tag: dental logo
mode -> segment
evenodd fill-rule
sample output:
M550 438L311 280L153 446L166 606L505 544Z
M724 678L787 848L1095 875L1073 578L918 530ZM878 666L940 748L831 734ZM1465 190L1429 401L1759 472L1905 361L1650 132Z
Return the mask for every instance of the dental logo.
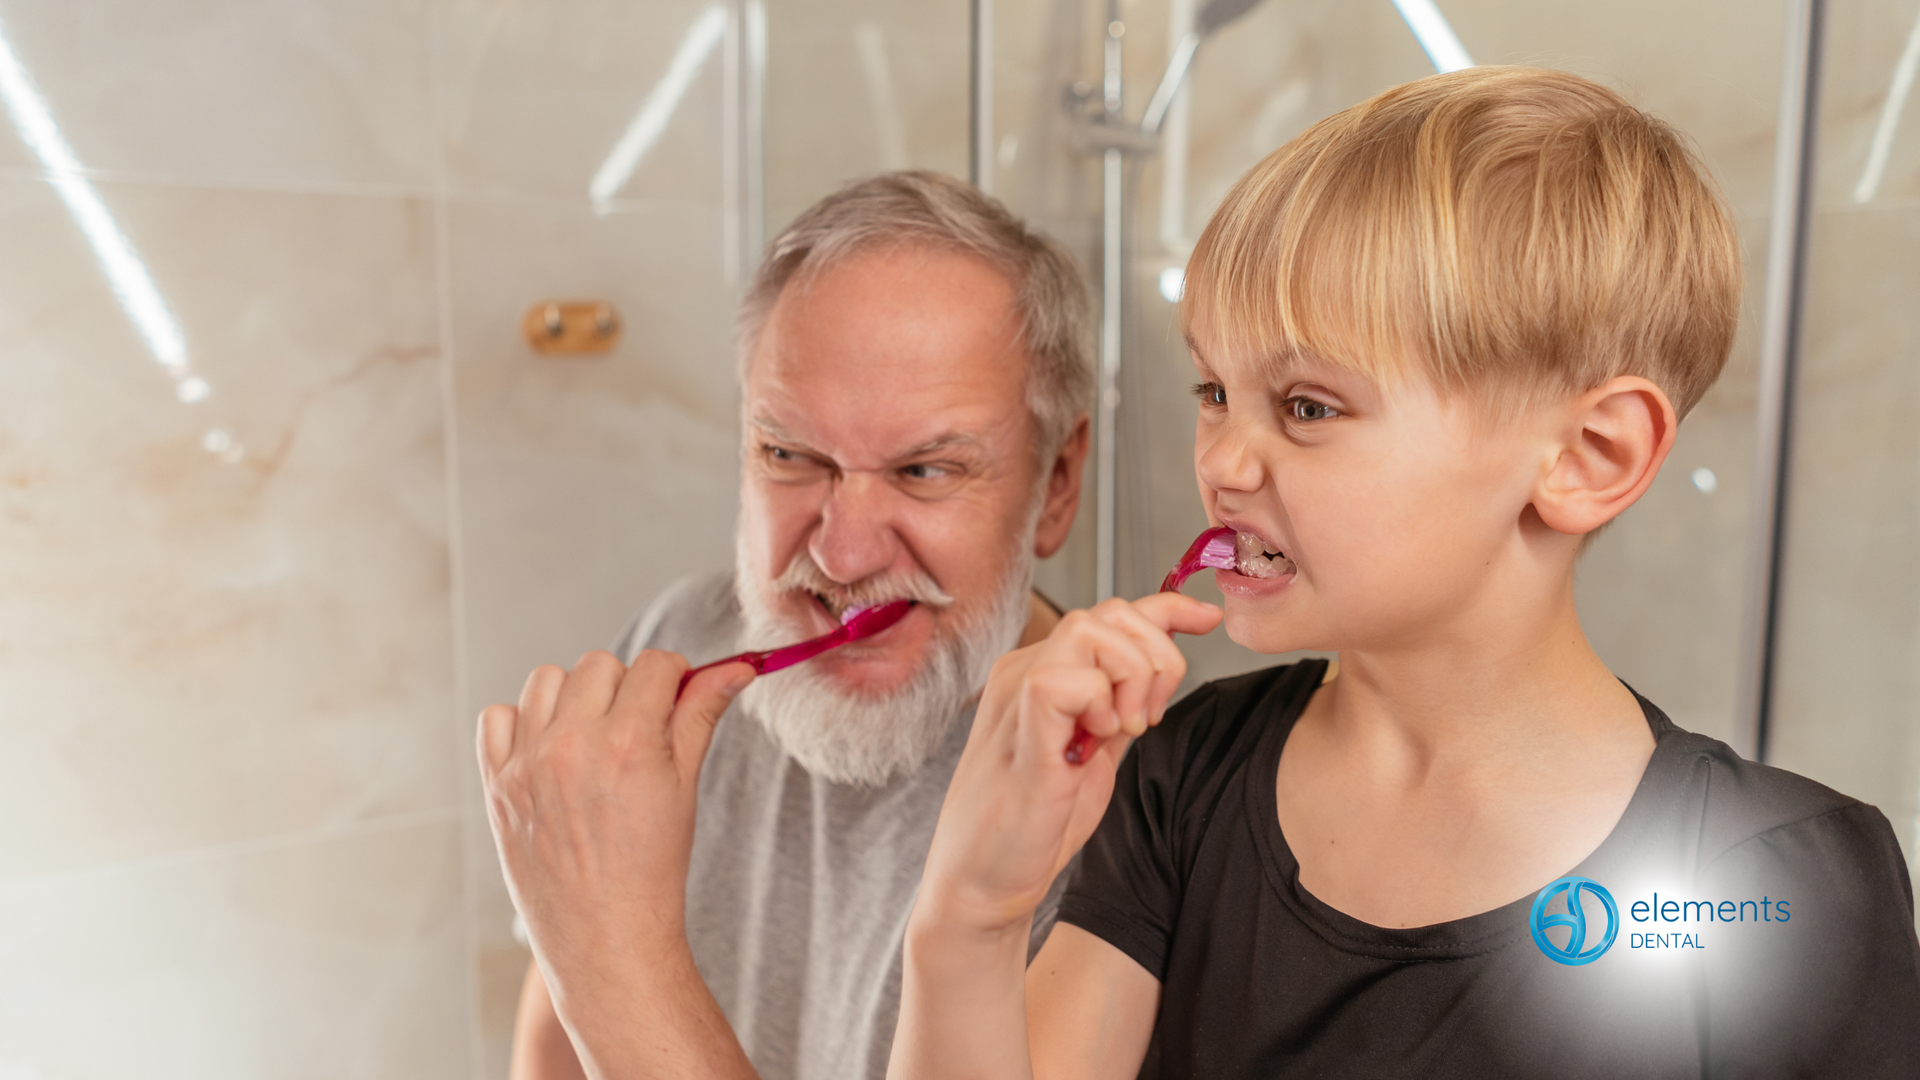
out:
M1605 954L1614 942L1620 925L1619 913L1613 897L1604 886L1588 878L1570 876L1553 881L1538 894L1532 908L1529 923L1533 940L1542 953L1560 964L1575 966L1588 964ZM1594 933L1598 928L1589 924L1589 915L1598 915L1602 910L1605 916L1604 933ZM1556 931L1565 930L1565 938L1556 942Z

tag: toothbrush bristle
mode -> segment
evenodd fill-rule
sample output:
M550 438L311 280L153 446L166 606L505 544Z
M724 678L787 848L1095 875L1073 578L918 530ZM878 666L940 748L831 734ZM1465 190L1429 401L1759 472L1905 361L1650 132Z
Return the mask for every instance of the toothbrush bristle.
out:
M1236 567L1236 545L1234 535L1230 533L1210 540L1204 547L1196 560L1203 566L1219 569L1230 569Z

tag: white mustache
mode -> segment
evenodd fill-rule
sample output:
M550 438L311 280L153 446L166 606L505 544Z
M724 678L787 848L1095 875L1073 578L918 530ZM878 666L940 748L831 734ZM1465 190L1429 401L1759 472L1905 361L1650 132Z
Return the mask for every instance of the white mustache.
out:
M774 590L782 593L803 591L820 596L835 615L854 607L867 607L894 600L907 599L938 608L951 607L955 601L926 573L916 568L908 571L892 571L871 575L851 583L840 583L827 576L803 550L792 561L783 573L771 583Z

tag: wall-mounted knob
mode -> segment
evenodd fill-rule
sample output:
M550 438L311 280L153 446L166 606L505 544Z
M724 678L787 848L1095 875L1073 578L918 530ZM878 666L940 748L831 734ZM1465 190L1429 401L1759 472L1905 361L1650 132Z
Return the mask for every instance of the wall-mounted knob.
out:
M621 321L615 308L606 301L542 301L530 307L523 319L523 335L530 346L538 353L552 355L580 355L604 353L611 350L618 341L621 333Z

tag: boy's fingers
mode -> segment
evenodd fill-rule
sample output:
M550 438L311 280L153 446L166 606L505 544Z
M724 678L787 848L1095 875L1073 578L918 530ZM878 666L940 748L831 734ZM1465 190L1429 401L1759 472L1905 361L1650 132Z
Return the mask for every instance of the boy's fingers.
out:
M554 710L554 719L561 721L592 721L607 714L627 668L611 654L601 649L585 654L568 675L559 691Z
M1081 665L1057 664L1035 667L1023 687L1027 705L1021 712L1036 721L1020 725L1016 756L1050 763L1063 761L1065 749L1079 727L1100 740L1124 733L1113 703L1113 684L1101 670Z
M1115 600L1100 605L1093 610L1103 619L1126 633L1137 642L1150 659L1155 673L1145 692L1145 704L1149 723L1157 723L1165 708L1185 676L1188 663L1170 635L1140 612L1133 603Z
M1093 614L1076 616L1064 642L1072 659L1097 668L1111 684L1111 706L1129 733L1138 734L1146 729L1148 694L1154 680L1155 668L1152 658L1135 638L1125 630Z
M1177 593L1155 593L1132 602L1132 606L1149 621L1166 633L1206 634L1216 627L1224 616L1223 608Z

